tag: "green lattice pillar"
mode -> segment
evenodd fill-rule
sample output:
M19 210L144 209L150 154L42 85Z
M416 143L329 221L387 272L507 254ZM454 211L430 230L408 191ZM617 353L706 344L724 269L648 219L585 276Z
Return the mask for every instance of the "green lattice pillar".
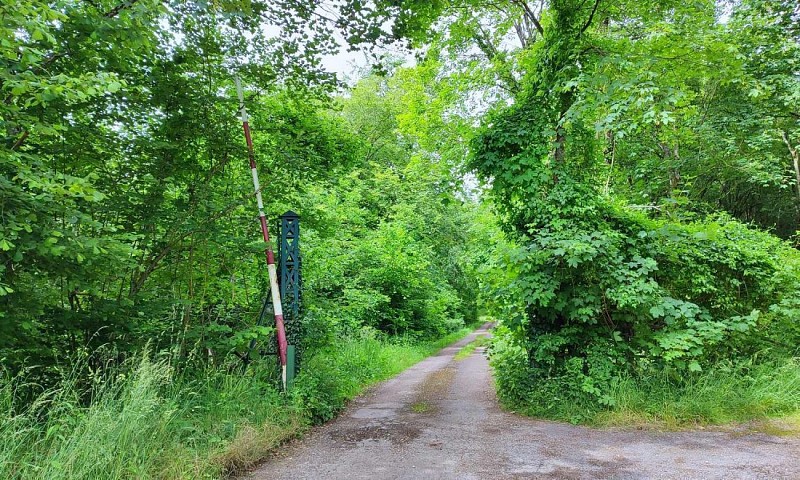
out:
M288 211L280 216L280 252L279 271L280 291L286 326L288 344L294 345L295 357L295 374L299 369L302 357L302 330L300 322L302 286L301 282L301 261L299 241L300 237L300 217L292 211Z

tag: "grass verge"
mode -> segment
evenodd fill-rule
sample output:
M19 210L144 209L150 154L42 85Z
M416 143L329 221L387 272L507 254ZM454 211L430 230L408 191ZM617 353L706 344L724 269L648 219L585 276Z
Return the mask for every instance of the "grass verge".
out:
M289 395L276 391L271 372L254 368L244 372L222 368L176 374L168 359L154 359L146 354L95 380L88 390L79 389L76 378L65 378L57 388L42 392L25 409L20 409L17 393L22 379L0 378L0 479L175 479L220 478L238 473L264 459L276 446L303 433L309 425L331 419L351 399L370 385L390 377L470 332L464 329L435 341L417 344L387 340L368 335L341 340L338 344L317 353L308 360Z
M678 381L666 375L656 375L645 378L624 378L615 382L612 394L614 405L608 409L597 412L592 423L603 426L638 425L651 425L666 429L676 429L706 425L716 425L747 422L762 422L765 430L774 423L776 432L780 423L786 423L785 433L800 432L798 421L800 410L800 359L796 358L780 362L744 365L734 368L720 368L711 370L695 377ZM777 419L786 417L786 422L773 423L770 419Z
M646 376L620 378L613 381L609 395L610 405L602 406L586 396L565 395L556 383L542 382L529 391L524 402L504 402L506 407L532 416L602 427L651 428L666 430L680 430L714 425L741 431L757 431L778 435L800 435L800 358L792 358L768 363L744 363L737 366L723 366L686 378L678 378L665 372Z

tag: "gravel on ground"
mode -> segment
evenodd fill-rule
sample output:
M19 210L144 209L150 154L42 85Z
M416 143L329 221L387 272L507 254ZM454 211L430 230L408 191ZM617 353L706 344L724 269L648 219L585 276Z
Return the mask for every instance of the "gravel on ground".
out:
M480 347L464 360L454 360L454 355L477 336L488 334L488 324L469 336L410 368L394 378L379 385L353 401L339 417L285 447L265 464L247 477L254 480L297 479L693 479L800 479L800 442L797 438L731 431L711 431L660 432L647 430L595 429L528 418L502 410L498 405L484 348Z

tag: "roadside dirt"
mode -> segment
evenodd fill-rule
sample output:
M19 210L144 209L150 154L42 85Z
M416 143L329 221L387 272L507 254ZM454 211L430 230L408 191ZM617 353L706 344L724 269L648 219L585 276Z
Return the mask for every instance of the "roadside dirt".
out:
M247 478L254 479L535 479L800 479L800 439L721 431L661 432L593 429L527 418L503 411L498 407L483 346L460 362L452 357L478 334L487 334L484 328L416 365L358 398L335 420L314 430L303 439L291 444Z

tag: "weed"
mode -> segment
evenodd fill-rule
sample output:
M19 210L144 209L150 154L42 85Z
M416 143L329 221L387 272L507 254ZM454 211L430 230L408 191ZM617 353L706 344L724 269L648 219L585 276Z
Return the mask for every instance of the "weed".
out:
M488 336L482 335L478 335L474 340L463 347L457 353L454 357L455 361L460 361L465 359L471 355L477 348L488 344L490 340Z
M426 402L416 402L411 406L411 410L415 413L425 413L431 410L431 406Z

